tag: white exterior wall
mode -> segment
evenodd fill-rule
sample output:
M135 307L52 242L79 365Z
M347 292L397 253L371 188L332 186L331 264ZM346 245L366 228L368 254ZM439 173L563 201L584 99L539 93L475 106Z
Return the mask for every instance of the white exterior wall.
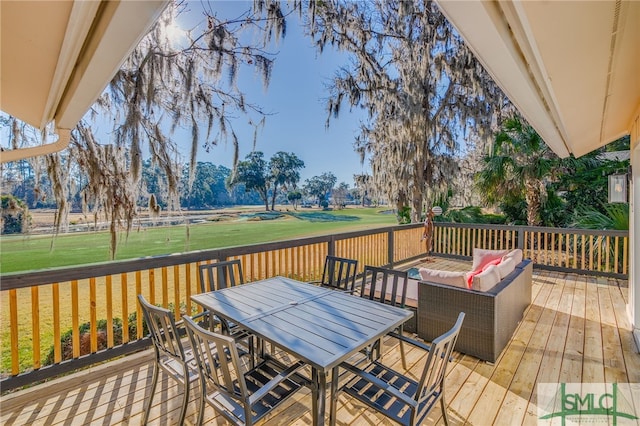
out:
M634 117L630 132L631 142L631 167L632 171L630 189L630 226L629 230L630 240L630 262L629 285L629 303L627 308L636 343L636 348L640 353L640 110L639 108Z

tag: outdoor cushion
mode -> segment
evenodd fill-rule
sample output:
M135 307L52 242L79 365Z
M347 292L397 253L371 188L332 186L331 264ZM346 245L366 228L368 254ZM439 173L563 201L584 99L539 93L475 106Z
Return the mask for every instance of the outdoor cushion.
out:
M503 261L507 258L512 258L515 260L515 264L518 265L523 259L523 253L521 249L513 249L504 256L503 257Z
M417 284L417 280L408 279L407 282L406 303L410 301L417 306L418 293ZM391 295L392 289L392 282L393 278L390 276L386 290L386 295ZM403 288L403 283L399 282L397 288L397 298L399 303ZM372 283L367 283L364 288L369 291ZM376 288L381 288L381 285L377 284ZM377 294L380 292L376 292Z
M494 259L486 264L481 268L476 270L472 270L472 271L466 274L466 281L468 288L472 288L473 278L481 273L486 270L489 266L494 265L498 265L502 262L502 258L496 258L498 259Z
M501 280L502 279L512 272L517 264L514 257L503 257L502 261L496 265L498 269L500 276Z
M494 287L501 280L499 271L496 265L489 265L486 269L479 274L474 276L471 289L479 291L487 291Z
M465 272L451 271L436 270L424 268L420 268L419 271L422 280L442 284L450 285L458 287L466 288L467 286L465 278Z
M484 249L474 248L473 251L473 261L471 270L472 272L480 270L489 263L497 259L499 260L508 253L508 250L488 250Z

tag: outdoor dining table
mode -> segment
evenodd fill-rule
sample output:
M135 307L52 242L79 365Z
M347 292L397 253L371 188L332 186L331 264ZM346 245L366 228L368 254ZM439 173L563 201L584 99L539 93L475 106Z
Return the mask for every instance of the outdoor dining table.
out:
M345 293L279 276L237 286L191 296L192 300L205 308L251 332L260 338L282 349L311 366L311 376L314 386L312 392L313 425L323 425L325 416L327 381L329 371L336 378L339 364L399 326L413 315L411 311L387 305Z

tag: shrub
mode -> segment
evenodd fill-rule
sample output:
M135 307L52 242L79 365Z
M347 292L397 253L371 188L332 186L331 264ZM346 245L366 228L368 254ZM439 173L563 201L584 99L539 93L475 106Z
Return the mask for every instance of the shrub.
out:
M2 215L2 234L13 234L26 232L29 228L30 222L30 217L28 213L28 208L22 200L11 195L2 195L1 199Z
M73 330L69 329L60 336L61 348L61 361L69 360L73 358ZM79 325L80 345L80 356L91 353L91 346L90 341L91 337L89 321ZM101 319L97 321L97 335L98 351L107 349L107 319ZM123 344L123 324L121 318L113 318L113 338L114 346ZM137 311L128 315L127 322L129 337L130 341L137 339ZM54 348L52 345L44 361L43 365L49 365L54 363ZM143 336L148 335L149 331L146 323L143 319Z
M73 358L73 330L69 329L60 337L61 345L61 360L65 361ZM90 322L85 322L79 326L80 339L80 356L91 353L91 347ZM107 348L107 322L105 318L97 321L97 336L98 350L102 350ZM113 335L114 345L118 345L122 344L122 320L119 318L113 318ZM45 359L44 365L54 364L54 348L52 345Z

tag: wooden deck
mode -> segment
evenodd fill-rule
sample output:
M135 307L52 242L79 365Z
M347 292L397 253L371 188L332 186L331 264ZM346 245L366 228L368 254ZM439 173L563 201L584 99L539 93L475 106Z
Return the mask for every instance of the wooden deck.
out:
M640 383L640 357L633 341L626 312L627 281L543 271L534 271L533 300L509 345L494 365L458 353L448 371L446 386L449 418L453 424L495 425L537 424L536 383L554 382L621 383ZM152 350L143 352L1 397L0 402L0 423L4 425L99 425L140 424L144 402L150 393ZM161 375L149 422L158 425L176 424L182 395L178 386ZM266 425L311 425L309 390L305 389L274 415L261 422ZM343 395L339 398L338 425L388 425L390 421ZM400 354L394 340L388 339L383 361L401 369ZM428 266L441 269L462 270L468 267L467 263L449 260L436 260ZM419 371L425 353L415 349L407 352L407 359L412 373ZM198 386L191 393L186 423L193 424L196 419ZM208 424L225 424L208 406L204 417ZM440 411L436 408L429 418L431 424L443 424Z

